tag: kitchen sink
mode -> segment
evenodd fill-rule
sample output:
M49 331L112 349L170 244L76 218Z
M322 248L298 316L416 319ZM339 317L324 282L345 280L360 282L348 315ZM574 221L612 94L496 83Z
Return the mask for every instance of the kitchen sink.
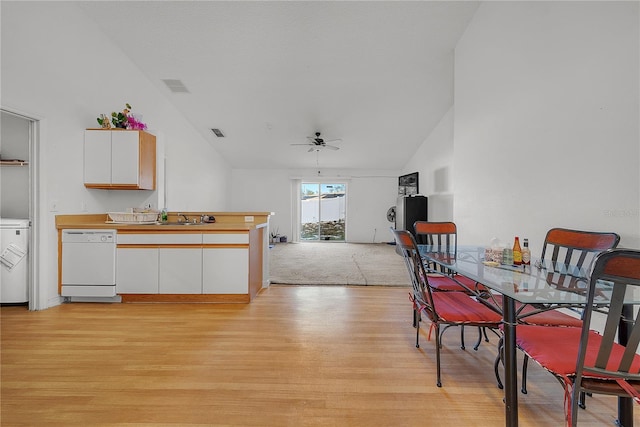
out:
M157 225L176 226L194 226L203 225L206 223L202 223L182 222L158 222Z

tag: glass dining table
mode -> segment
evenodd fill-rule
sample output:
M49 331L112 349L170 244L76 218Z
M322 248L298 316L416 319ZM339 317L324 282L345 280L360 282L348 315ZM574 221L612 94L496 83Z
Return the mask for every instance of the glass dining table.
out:
M586 294L589 272L573 266L557 263L543 262L532 257L531 265L521 266L503 265L484 260L485 248L480 246L458 246L453 253L439 251L435 246L425 245L417 245L424 262L436 264L486 286L492 293L501 295L502 307L496 307L502 311L504 332L505 404L505 426L510 427L518 426L518 409L516 335L518 320L516 309L516 302L530 304L547 309L559 307L579 307L586 304ZM631 398L619 398L618 409L618 424L626 427L633 426L633 404ZM609 301L612 287L604 282L599 285L596 300L604 305ZM625 301L629 303L640 303L640 292L626 294ZM632 312L623 314L631 316Z

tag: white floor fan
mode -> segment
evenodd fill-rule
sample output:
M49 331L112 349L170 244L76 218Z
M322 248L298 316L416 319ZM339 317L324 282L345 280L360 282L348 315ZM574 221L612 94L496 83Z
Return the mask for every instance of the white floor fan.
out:
M395 230L396 226L396 206L391 206L387 211L386 216L387 220L392 223L393 223L393 227ZM395 241L393 240L388 244L395 245Z

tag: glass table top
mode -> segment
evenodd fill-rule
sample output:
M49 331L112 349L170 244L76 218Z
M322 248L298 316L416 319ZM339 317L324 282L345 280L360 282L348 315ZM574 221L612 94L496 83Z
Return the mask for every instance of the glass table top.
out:
M435 247L427 245L417 245L423 260L434 262L455 272L483 284L494 291L512 298L523 303L566 304L586 304L586 293L589 282L589 270L559 263L554 264L549 261L543 261L532 257L530 266L518 266L504 265L484 262L485 247L476 246L458 246L457 253L434 252ZM606 303L610 299L612 288L611 282L599 281L594 302ZM640 290L634 286L629 289L625 298L625 302L632 303L640 303Z

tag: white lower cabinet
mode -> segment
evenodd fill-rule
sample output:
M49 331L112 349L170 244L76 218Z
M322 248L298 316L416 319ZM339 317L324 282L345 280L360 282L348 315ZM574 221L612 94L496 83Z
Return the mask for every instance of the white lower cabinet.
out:
M142 293L157 294L159 291L159 264L158 249L154 248L117 248L116 273L116 293L121 294L133 293L136 294Z
M203 294L247 294L249 291L249 252L248 248L203 248L202 264Z
M244 295L249 293L249 247L233 247L233 245L248 245L248 234L185 234L181 233L167 234L143 234L123 233L117 235L117 243L122 246L117 248L116 281L116 292L120 294L240 294Z
M159 293L164 294L202 294L202 248L161 248L159 251Z

